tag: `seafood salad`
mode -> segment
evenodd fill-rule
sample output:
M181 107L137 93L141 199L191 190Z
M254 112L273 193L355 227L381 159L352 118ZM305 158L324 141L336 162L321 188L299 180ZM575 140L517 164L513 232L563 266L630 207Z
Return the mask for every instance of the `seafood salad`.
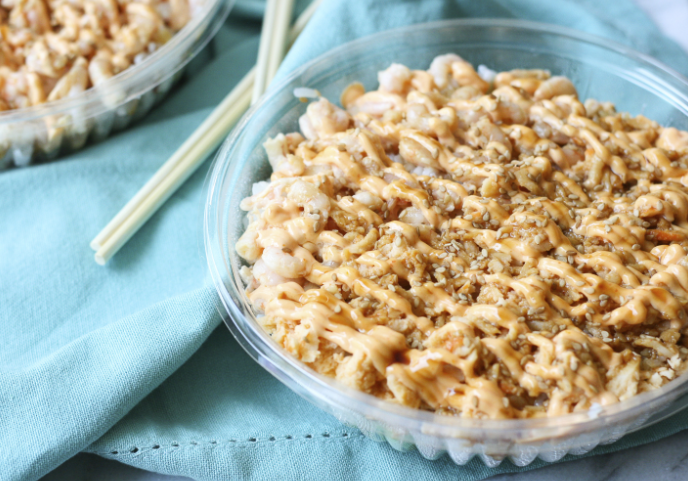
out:
M357 82L344 89L338 106L323 97L311 102L299 122L299 132L279 134L263 144L273 171L269 181L254 184L253 195L241 201L249 224L234 248L247 263L240 271L260 324L281 347L314 370L370 395L409 407L453 416L497 419L554 416L595 409L662 386L685 372L688 355L688 134L640 116L617 112L613 104L579 97L572 81L543 70L479 71L455 54L436 57L427 70L412 70L397 63L378 73L379 88L370 92Z
M73 96L104 81L141 61L165 43L200 10L202 3L196 0L1 0L0 5L0 111L19 109Z

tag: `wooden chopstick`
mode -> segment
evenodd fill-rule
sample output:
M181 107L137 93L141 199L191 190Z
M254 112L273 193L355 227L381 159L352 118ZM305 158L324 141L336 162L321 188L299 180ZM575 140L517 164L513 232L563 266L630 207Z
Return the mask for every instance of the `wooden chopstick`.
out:
M143 187L93 240L90 245L96 251L95 258L96 262L103 265L112 257L202 163L210 152L214 150L249 106L256 76L255 66L239 83L207 118ZM301 32L317 8L321 0L315 0L299 17L290 31L288 39L291 43Z
M117 215L123 219L113 233L97 249L95 259L98 264L104 265L188 178L203 162L209 153L216 148L219 142L249 107L251 91L256 69L251 70L184 144L189 143L184 150L183 154L167 161L177 161L172 165L165 164L149 183L157 177L159 172L165 169L167 173L159 177L159 182L152 186L147 183L144 187L149 193L139 196L141 192L124 207L130 211L127 216L124 210ZM134 199L139 201L133 205Z
M200 154L203 159L217 145L207 140L211 139L209 133L222 129L229 130L247 107L244 100L247 91L251 90L255 73L255 66L244 77L230 93L168 160L91 242L90 245L93 250L99 251L107 244L111 249L115 242L107 242L113 235L138 208L151 193L170 176L176 167L186 159L195 155L201 149ZM235 117L228 114L237 110L234 106L238 103L245 108ZM121 244L128 240L129 235Z
M267 88L276 73L284 58L288 45L289 26L290 26L293 13L294 0L279 0L278 9L269 53L267 62L265 87Z
M279 4L281 0L267 0L264 17L262 25L258 56L256 66L256 77L254 83L251 104L253 104L257 101L267 88L268 82L267 72L270 53L272 46L279 8Z

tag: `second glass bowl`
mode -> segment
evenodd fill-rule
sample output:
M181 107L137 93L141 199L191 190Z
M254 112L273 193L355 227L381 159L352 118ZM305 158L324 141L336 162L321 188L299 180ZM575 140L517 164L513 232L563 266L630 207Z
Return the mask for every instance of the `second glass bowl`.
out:
M0 112L0 171L9 167L29 165L40 161L52 159L62 154L80 149L89 141L99 141L120 130L147 114L153 106L161 100L180 77L186 64L197 55L218 30L227 16L234 0L204 0L200 9L183 28L166 43L140 63L129 68L99 85L72 97L27 108Z

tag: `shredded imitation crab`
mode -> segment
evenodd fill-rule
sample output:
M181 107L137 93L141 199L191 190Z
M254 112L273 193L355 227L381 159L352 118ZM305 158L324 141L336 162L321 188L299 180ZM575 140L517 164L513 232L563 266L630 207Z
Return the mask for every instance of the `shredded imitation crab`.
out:
M74 95L99 84L140 61L166 42L185 25L200 7L197 0L0 0L0 111L28 107Z
M315 370L371 395L414 408L472 418L523 418L559 415L598 408L662 386L685 370L687 354L686 305L688 301L688 133L663 127L644 117L615 112L613 104L579 100L570 80L537 69L501 72L488 84L468 63L454 54L435 58L428 71L413 71L397 63L379 73L379 90L366 92L361 84L350 85L341 96L342 110L324 98L311 102L299 123L301 133L280 134L264 143L273 171L270 181L254 185L254 195L241 202L250 223L235 248L250 265L241 271L261 324L278 344Z

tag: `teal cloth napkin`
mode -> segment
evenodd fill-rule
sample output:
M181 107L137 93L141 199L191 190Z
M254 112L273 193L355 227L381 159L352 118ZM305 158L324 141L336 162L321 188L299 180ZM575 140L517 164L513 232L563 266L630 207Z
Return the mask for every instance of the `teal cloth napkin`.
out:
M481 479L494 474L523 470L506 462L496 469L489 469L476 460L461 468L446 458L428 462L416 452L398 453L387 445L372 442L294 395L244 354L221 324L218 300L208 279L202 245L203 181L209 162L187 182L106 267L96 266L87 243L153 173L255 62L257 26L230 21L215 42L218 57L134 128L55 163L0 174L0 452L0 481L35 480L82 450L156 472L189 476L200 480L249 479ZM523 18L572 26L628 44L687 72L687 56L661 33L630 1L508 0L398 0L326 0L289 54L279 73L280 77L332 47L369 33L418 22L457 17L500 17ZM680 415L593 452L602 453L653 441L688 427L688 413Z

